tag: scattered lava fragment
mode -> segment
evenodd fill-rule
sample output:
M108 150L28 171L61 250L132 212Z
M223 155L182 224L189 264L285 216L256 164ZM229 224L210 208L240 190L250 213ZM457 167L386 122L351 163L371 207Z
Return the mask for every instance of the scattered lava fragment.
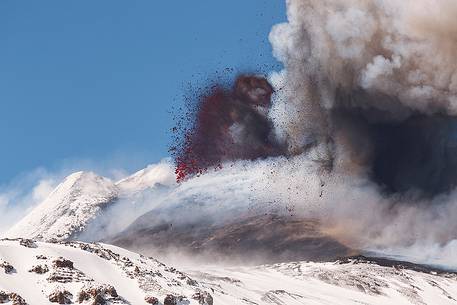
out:
M186 130L179 148L172 151L174 155L176 164L176 176L178 181L182 181L190 175L199 175L211 168L221 168L223 162L237 160L251 160L279 155L285 153L285 147L277 142L272 134L273 126L267 115L271 105L272 87L265 78L252 75L241 75L236 79L232 88L228 89L218 86L213 86L208 93L200 98L196 107L194 121L190 130Z

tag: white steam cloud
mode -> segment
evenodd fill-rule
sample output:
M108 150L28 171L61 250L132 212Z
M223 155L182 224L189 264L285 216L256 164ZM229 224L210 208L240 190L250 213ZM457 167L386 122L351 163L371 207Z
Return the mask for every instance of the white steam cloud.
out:
M58 180L60 177L53 175L42 169L38 169L29 173L21 175L8 184L2 185L0 187L0 213L2 216L2 221L0 225L0 234L4 232L33 209L36 205L40 203L50 194L57 184Z

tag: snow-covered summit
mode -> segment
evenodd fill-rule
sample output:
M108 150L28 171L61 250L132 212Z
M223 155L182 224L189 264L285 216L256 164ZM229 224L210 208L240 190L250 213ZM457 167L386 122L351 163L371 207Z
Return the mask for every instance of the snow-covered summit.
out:
M98 216L102 215L102 210L113 204L121 198L133 204L141 198L141 194L159 187L170 187L176 184L172 163L165 160L157 164L151 165L115 183L107 178L97 175L92 172L77 172L66 177L46 199L35 207L32 211L5 233L3 237L14 237L30 238L41 240L55 240L60 241L73 239L87 228Z
M155 164L150 165L127 177L117 182L116 184L123 194L130 194L143 191L147 189L158 185L167 186L171 186L176 184L176 178L174 174L174 170L173 166L170 162L166 161L162 161L161 163Z
M112 202L118 196L118 188L111 180L97 175L91 172L77 172L65 178L63 182L57 186L54 190L48 197L8 231L4 235L8 237L18 237L31 238L43 240L66 240L83 229L97 214L100 210Z

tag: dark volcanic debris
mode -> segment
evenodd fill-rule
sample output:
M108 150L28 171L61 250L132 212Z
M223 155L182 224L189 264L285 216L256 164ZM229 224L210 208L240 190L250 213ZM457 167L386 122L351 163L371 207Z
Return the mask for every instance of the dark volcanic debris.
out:
M271 104L271 97L274 89L264 77L253 75L240 75L235 81L233 87L228 89L218 85L213 86L206 95L199 96L197 106L185 115L193 117L187 121L193 121L187 129L175 127L174 132L183 132L182 137L177 137L177 142L170 151L176 160L176 172L177 180L181 181L191 175L199 175L212 168L219 169L224 161L245 160L251 160L273 156L283 155L286 151L285 145L280 144L273 135L273 124L268 117L268 111Z

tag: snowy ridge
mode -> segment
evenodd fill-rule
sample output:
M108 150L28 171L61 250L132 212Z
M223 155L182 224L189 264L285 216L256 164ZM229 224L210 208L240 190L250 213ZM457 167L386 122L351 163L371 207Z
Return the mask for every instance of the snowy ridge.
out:
M21 239L0 241L0 296L18 296L30 305L56 304L62 299L67 304L75 303L86 304L130 304L183 305L286 304L290 305L301 304L327 305L356 304L416 304L455 304L457 299L457 275L453 273L437 273L430 270L421 272L405 268L400 265L384 266L356 258L327 263L296 262L252 267L200 267L196 270L179 271L156 260L113 246L76 242L47 243Z
M82 230L97 214L102 208L114 200L118 194L118 189L112 181L106 178L98 176L90 172L77 172L67 177L46 199L8 231L4 235L8 237L20 237L44 240L65 240L69 238L74 234Z

